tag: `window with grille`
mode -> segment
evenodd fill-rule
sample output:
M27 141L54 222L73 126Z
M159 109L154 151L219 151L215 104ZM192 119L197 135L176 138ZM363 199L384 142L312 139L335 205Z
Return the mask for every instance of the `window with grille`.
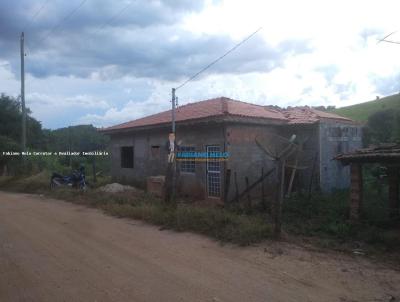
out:
M186 160L181 160L180 163L180 171L182 172L195 173L195 160L193 159L190 159ZM179 152L195 152L195 147L193 146L180 146L179 148Z
M133 146L124 146L120 148L121 152L121 168L133 168L134 166L134 150Z
M220 167L220 163L219 161L211 160L207 160L207 184L208 196L213 197L220 197L221 193L221 180ZM207 152L207 153L220 152L220 147L217 145L206 146Z

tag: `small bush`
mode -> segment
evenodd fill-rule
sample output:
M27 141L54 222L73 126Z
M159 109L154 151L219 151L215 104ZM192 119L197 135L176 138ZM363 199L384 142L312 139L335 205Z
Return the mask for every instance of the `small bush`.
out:
M364 195L364 203L362 207L362 217L358 224L355 225L350 223L348 215L349 211L349 193L346 191L338 191L329 195L315 194L310 198L299 195L285 201L283 208L283 217L285 229L290 232L297 235L316 236L328 242L332 245L333 242L352 242L357 241L392 249L400 247L400 236L396 236L392 233L396 222L390 219L388 210L387 201L379 198L378 192L367 186Z

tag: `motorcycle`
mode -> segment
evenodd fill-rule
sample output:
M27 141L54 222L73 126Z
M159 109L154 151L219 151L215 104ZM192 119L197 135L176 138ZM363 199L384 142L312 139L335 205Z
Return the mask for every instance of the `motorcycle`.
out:
M58 173L54 172L53 173L50 180L50 188L53 189L60 186L65 185L63 186L68 186L79 189L83 191L85 191L87 187L87 183L85 178L84 167L80 167L79 170L74 171L71 175L67 176L64 176Z

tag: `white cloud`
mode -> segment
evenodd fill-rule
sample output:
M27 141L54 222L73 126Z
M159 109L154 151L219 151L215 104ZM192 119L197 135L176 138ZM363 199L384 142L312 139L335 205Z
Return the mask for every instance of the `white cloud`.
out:
M269 45L276 46L286 40L309 41L310 52L288 55L282 64L267 72L251 72L239 74L213 74L213 67L208 70L209 75L189 83L177 92L180 104L220 96L225 96L255 103L285 106L302 105L330 105L343 106L370 100L383 92L394 93L400 91L400 85L395 82L400 73L400 45L376 42L384 35L399 29L398 18L400 3L396 0L368 1L354 0L322 1L314 0L294 1L232 0L214 1L208 0L204 10L188 13L182 22L172 25L182 33L188 31L194 35L207 34L212 35L225 34L239 41L262 25L262 30L257 35L263 38ZM65 123L93 123L99 126L105 126L123 122L168 109L171 88L181 84L163 81L161 77L137 78L121 74L121 69L111 63L91 71L89 78L76 78L69 76L51 76L41 79L26 75L27 104L31 107L34 116L46 123L54 115ZM18 68L11 69L9 62L0 59L0 91L16 96L20 93ZM133 43L131 33L143 29L127 27L117 29L124 34L120 37ZM245 56L244 48L239 48L226 59L233 60ZM177 33L168 38L170 42L182 41L185 37ZM34 60L42 59L43 52L27 59L27 65L34 64ZM148 49L143 55L147 59L160 49ZM64 112L75 108L77 113L66 119ZM154 26L152 32L167 32L163 26ZM140 32L144 39L157 39L145 32ZM400 32L392 35L390 39L400 42ZM159 69L164 71L168 62L159 61ZM138 44L138 49L145 49L145 45ZM114 45L103 45L109 50ZM181 67L176 60L177 71ZM35 66L40 70L47 66ZM45 55L52 53L50 48ZM52 59L47 56L44 62ZM70 44L72 50L76 45ZM183 58L189 61L194 58Z

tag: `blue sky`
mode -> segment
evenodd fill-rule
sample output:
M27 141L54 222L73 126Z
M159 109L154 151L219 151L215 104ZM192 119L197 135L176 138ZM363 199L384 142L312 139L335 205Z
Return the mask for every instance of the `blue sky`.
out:
M26 101L35 116L46 128L56 128L80 123L106 126L134 119L170 108L170 89L177 86L261 26L262 30L242 46L177 92L181 104L219 96L223 96L263 105L293 106L298 105L328 105L343 106L375 99L377 95L382 96L400 92L400 45L385 43L377 44L377 40L399 28L397 15L400 7L398 1L256 1L250 0L192 1L176 0L162 1L58 0L3 0L0 4L0 92L15 96L19 95L19 34L23 29L26 34ZM400 35L396 32L389 38L400 42ZM82 3L73 15L59 22Z

